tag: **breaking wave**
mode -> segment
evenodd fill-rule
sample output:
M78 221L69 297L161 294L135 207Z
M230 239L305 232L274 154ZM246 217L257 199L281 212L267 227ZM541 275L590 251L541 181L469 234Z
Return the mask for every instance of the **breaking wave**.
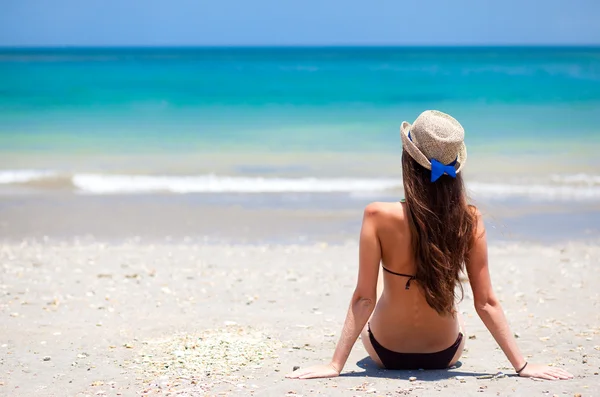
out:
M95 195L110 194L120 194L169 193L175 194L198 193L350 193L360 197L365 195L399 191L402 187L400 178L323 178L307 177L299 178L202 175L188 176L107 174L97 173L76 173L71 175L50 170L0 170L0 185L29 186L38 189L71 189L78 193ZM520 197L538 200L600 200L600 175L575 174L571 175L553 175L534 181L513 183L505 182L494 183L477 181L467 181L467 187L470 195L476 198L502 199Z

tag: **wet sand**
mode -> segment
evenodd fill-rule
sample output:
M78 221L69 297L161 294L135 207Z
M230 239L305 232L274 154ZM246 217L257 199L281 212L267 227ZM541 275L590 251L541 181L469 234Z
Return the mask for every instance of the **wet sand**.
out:
M329 360L339 334L356 278L357 242L353 240L342 244L206 244L190 241L181 243L121 242L104 243L89 239L5 241L0 249L0 395L13 396L155 395L380 396L412 395L417 396L485 395L600 396L600 270L600 247L597 241L547 244L492 243L490 250L492 279L522 351L533 361L565 367L576 376L572 381L544 382L510 376L512 369L475 313L469 288L460 309L465 315L469 339L459 367L448 371L377 371L358 342L341 377L333 379L302 381L284 379L284 375L295 367Z
M326 242L342 243L355 240L359 232L363 209L371 200L393 201L402 196L350 197L346 194L206 194L174 195L169 194L88 196L67 193L63 194L26 194L0 195L0 241L20 242L25 239L50 237L54 239L72 241L74 236L94 238L99 241L119 243L137 236L141 242L177 242L190 241L204 243L269 243L300 244ZM549 244L572 241L595 241L600 239L600 202L495 202L489 201L474 202L484 214L491 242L513 241Z

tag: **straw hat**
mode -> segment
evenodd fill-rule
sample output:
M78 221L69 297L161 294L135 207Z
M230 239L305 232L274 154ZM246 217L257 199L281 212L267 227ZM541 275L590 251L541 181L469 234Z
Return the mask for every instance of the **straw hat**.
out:
M420 114L413 124L404 121L401 126L401 136L404 149L418 163L425 168L432 171L432 182L445 173L452 176L461 171L467 159L467 153L464 141L464 129L458 121L449 115L439 111L427 110ZM435 177L434 173L442 172Z

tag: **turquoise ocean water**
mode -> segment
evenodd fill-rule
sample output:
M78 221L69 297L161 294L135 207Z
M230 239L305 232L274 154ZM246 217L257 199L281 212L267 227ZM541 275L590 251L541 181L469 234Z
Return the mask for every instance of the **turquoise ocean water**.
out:
M452 114L466 127L469 152L467 184L476 195L495 197L521 197L538 200L600 200L600 48L192 48L0 49L0 192L38 192L67 188L78 193L105 194L165 192L170 193L259 193L314 192L365 195L397 191L400 187L400 151L399 126L403 120L413 121L424 109L438 109Z

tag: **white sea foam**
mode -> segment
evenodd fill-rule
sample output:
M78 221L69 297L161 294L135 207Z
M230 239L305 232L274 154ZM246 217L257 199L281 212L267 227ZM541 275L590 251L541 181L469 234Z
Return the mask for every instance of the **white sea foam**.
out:
M600 186L600 175L592 175L581 173L580 174L566 175L551 175L551 181L558 184L577 185Z
M600 185L590 186L579 186L571 184L517 184L495 183L470 182L466 185L469 192L475 198L505 199L513 197L519 197L537 200L557 201L580 200L600 200Z
M6 184L25 183L38 180L44 179L49 177L53 177L57 175L57 173L52 171L38 170L0 170L0 184Z
M318 193L348 192L360 197L401 188L401 180L395 179L315 178L272 178L204 175L200 176L138 176L91 174L78 174L73 177L73 184L82 192L94 194L140 193L149 192L193 193L283 193L288 192L299 193L303 192ZM550 182L529 184L469 182L466 187L477 197L501 198L520 197L542 200L591 200L600 199L600 177L587 175L569 175L558 177L553 177Z
M197 193L249 193L322 192L361 192L382 191L399 187L401 181L393 179L308 178L271 178L204 175L200 176L143 176L121 175L87 174L78 174L73 177L73 183L81 192L96 194L141 193L148 192Z
M36 184L36 188L43 189L63 188L67 186L79 193L95 195L100 194L122 194L167 193L181 194L190 193L348 193L357 198L379 197L388 193L397 194L401 187L401 179L379 178L316 178L312 177L290 178L202 175L192 176L129 175L91 173L63 174L50 170L0 170L0 184L25 184L50 178L54 179L53 183L42 185ZM526 182L521 180L495 183L476 181L467 181L466 185L469 193L473 198L492 199L523 198L537 200L563 201L568 200L600 200L600 175L573 174L571 175L551 175Z
M537 180L521 181L518 183L486 183L473 181L467 184L467 187L474 197L491 198L496 198L500 199L514 197L521 197L539 200L561 201L574 200L600 200L600 175L580 174L554 175Z

